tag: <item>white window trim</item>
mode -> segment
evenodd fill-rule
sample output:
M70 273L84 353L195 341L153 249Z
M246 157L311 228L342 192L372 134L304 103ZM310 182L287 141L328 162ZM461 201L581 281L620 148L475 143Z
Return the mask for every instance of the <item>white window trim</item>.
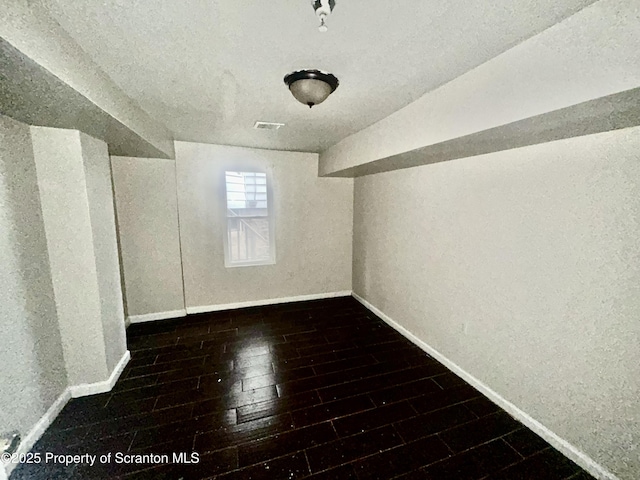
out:
M275 224L275 209L272 203L273 196L272 177L269 170L250 165L240 165L236 166L223 168L221 182L222 190L224 194L222 203L223 225L224 263L225 268L232 268L275 265L276 261ZM270 258L262 260L238 261L234 262L230 260L231 257L229 248L228 229L226 177L226 176L227 171L262 173L266 174L267 194L267 202L269 225Z

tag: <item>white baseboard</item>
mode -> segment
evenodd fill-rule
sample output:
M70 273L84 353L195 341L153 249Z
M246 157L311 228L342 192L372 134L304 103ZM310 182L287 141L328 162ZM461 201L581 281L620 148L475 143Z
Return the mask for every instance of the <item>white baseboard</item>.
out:
M113 387L119 378L122 372L130 359L130 351L126 350L122 357L112 372L109 378L104 381L87 384L74 385L69 387L72 398L75 398L92 395L109 392Z
M130 324L140 323L174 318L183 317L187 315L187 310L183 309L161 312L139 315L128 316L126 321Z
M71 398L70 388L66 388L63 392L54 402L45 413L38 421L25 437L23 437L16 453L20 455L28 453L61 411ZM5 480L10 475L13 470L18 464L14 463L4 464L0 462L0 479L3 479L2 474L5 473Z
M224 304L191 307L187 307L186 312L190 314L204 313L225 310L230 310L251 307L295 302L322 299L333 298L347 296L351 296L352 292L350 291L344 291L288 297L284 297L261 300Z
M382 319L389 325L409 340L463 379L512 416L545 440L568 458L600 480L620 480L618 477L599 464L582 451L559 436L513 404L472 375L392 319L379 309L353 291L352 296L362 304Z

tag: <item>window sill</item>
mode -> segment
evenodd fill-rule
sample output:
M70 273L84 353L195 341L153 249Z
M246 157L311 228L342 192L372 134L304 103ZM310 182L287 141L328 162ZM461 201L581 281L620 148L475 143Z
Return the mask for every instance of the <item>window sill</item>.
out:
M245 262L229 263L225 262L225 268L230 268L251 267L257 267L262 266L275 265L276 264L275 260L266 260L268 261L256 262Z

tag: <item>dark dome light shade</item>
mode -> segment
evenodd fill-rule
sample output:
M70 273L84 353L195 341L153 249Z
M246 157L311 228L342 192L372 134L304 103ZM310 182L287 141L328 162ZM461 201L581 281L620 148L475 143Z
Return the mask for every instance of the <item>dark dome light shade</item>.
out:
M338 79L332 74L316 70L301 70L290 73L284 77L284 81L288 86L294 97L300 102L310 107L322 103L338 87L339 83Z

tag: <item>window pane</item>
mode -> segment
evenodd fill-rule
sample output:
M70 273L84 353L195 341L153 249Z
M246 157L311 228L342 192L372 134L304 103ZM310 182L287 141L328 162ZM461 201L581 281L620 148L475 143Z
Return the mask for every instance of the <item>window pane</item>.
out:
M270 253L269 234L269 219L266 217L255 217L251 218L241 217L227 218L227 230L228 238L229 258L231 262L254 261L268 261L271 257Z
M225 254L225 261L229 266L234 264L245 265L268 263L274 260L274 245L270 244L272 225L268 210L268 195L266 174L255 172L241 172L225 171L227 219L227 244Z
M266 173L248 172L230 172L226 172L226 186L227 214L229 217L246 216L268 216Z

